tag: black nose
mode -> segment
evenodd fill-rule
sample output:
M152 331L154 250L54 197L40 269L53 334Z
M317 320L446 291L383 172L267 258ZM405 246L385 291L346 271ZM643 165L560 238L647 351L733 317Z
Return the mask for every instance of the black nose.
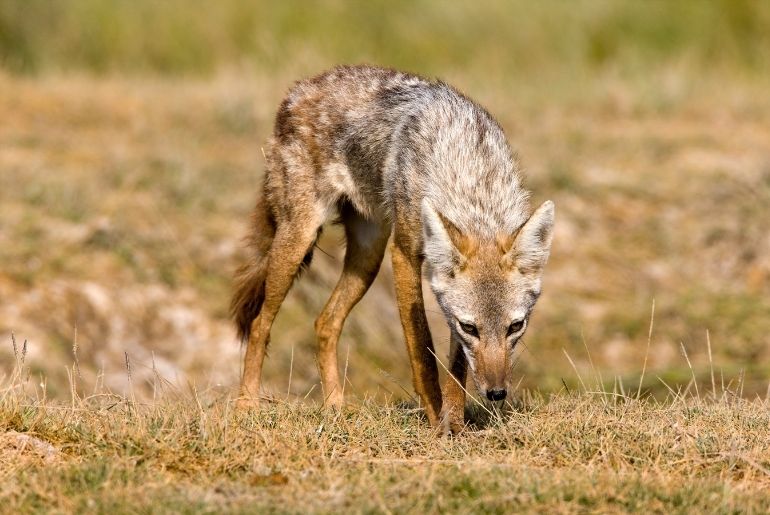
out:
M491 389L486 391L487 399L494 401L499 401L505 399L507 393L505 389Z

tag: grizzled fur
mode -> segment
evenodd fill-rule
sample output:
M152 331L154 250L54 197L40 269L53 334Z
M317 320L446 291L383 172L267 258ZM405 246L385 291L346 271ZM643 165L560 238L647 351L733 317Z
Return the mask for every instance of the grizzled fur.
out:
M266 149L267 167L262 195L255 210L250 245L254 255L239 271L231 308L241 337L248 342L241 393L241 404L258 403L260 372L273 319L299 269L309 263L318 231L327 219L337 213L345 227L347 248L342 277L316 323L322 384L328 404L341 405L342 399L336 360L336 344L346 316L368 288L378 271L391 232L396 293L416 388L431 422L449 431L461 430L466 368L470 367L477 391L493 400L502 399L510 385L513 347L526 329L528 317L540 293L540 277L550 249L554 209L549 200L531 215L526 191L522 187L516 161L499 125L487 111L445 83L391 70L361 66L337 68L294 85L278 109L273 134ZM422 299L421 282L423 261L432 288L446 316L452 335L449 377L442 396Z

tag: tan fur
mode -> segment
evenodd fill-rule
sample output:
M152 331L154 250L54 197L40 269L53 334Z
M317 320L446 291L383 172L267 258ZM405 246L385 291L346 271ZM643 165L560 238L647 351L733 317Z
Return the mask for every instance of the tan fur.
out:
M351 310L367 291L378 272L390 234L389 223L378 227L350 210L346 210L341 216L346 230L347 249L341 277L331 296L315 324L319 345L318 359L324 393L329 405L339 406L343 403L342 388L340 384L337 361L337 345L344 322ZM361 235L371 231L374 240L370 246L361 245Z
M438 425L442 402L438 378L438 371L434 355L434 350L425 313L421 281L422 277L422 261L414 232L406 219L397 216L392 247L392 262L397 301L406 343L411 365L415 390L424 403L427 416L432 425Z

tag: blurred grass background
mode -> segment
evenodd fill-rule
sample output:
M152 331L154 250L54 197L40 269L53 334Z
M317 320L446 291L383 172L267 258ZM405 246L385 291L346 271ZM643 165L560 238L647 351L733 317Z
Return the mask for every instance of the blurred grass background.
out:
M96 73L145 73L211 75L226 66L242 66L275 72L311 62L323 67L334 63L367 61L439 75L452 70L477 73L496 83L554 75L583 79L600 70L610 69L624 76L646 75L666 66L681 64L697 72L766 75L770 52L770 5L749 0L722 0L711 2L615 2L608 0L580 0L568 3L551 0L540 2L485 0L479 2L395 1L348 2L337 0L310 2L291 0L285 2L222 0L214 3L203 0L131 0L10 1L0 4L0 58L5 69L28 74L67 70L86 70Z
M261 145L269 133L274 111L290 82L340 63L373 63L445 78L482 102L500 120L523 159L536 200L552 197L558 205L558 231L546 284L520 365L524 386L554 389L578 381L563 351L570 353L580 372L604 383L637 383L645 352L652 298L657 307L647 388L665 391L657 376L672 384L686 384L692 374L680 352L685 348L701 380L710 374L705 332L709 329L716 359L728 378L742 376L748 394L766 391L770 353L770 154L770 3L745 0L704 2L525 1L296 1L6 0L0 9L0 338L28 338L35 371L48 378L49 394L66 396L73 344L78 346L83 373L96 377L103 369L115 388L125 388L124 352L134 357L136 374L227 386L237 383L239 356L226 315L231 272L244 254L238 244L260 181ZM340 348L341 362L350 361L351 390L359 395L412 389L387 264L374 288L352 315ZM302 396L316 384L312 322L333 286L340 266L339 233L329 232L312 272L297 285L278 320L266 370L268 387ZM440 350L445 353L446 332L439 317L432 320ZM0 358L12 361L9 344ZM285 385L291 367L295 383Z

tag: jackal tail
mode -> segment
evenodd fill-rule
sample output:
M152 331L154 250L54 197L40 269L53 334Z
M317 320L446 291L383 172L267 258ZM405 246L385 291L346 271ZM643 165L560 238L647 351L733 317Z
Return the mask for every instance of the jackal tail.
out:
M248 261L239 267L235 275L234 290L230 306L230 313L236 326L238 337L244 342L248 340L253 320L259 315L264 299L264 288L268 267L268 255L275 233L275 221L264 198L260 198L252 215L252 228L247 240L251 254Z
M247 242L252 254L248 261L239 267L235 274L234 291L230 306L230 314L235 323L239 339L243 342L247 341L249 337L252 323L260 313L264 299L265 289L265 283L268 274L269 260L269 253L275 236L276 224L269 207L264 198L260 198L252 214L252 227ZM302 263L294 276L295 280L309 267L313 256L314 242L304 257ZM321 232L319 227L316 242Z

